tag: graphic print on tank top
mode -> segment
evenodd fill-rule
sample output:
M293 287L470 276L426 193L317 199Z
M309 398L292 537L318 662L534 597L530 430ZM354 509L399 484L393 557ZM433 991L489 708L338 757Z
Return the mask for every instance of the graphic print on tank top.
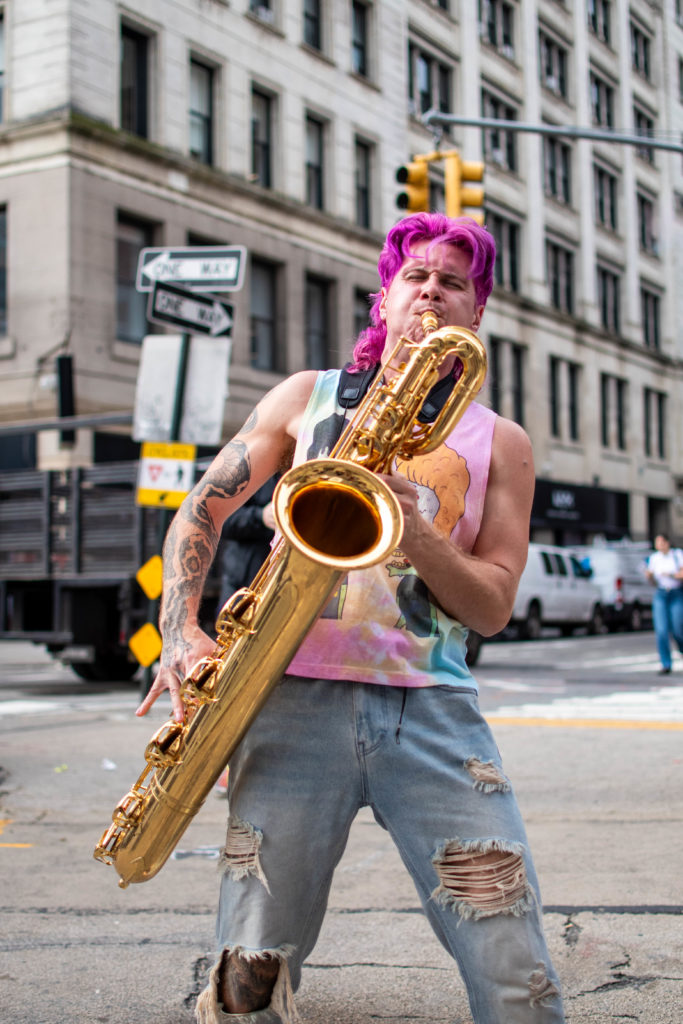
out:
M421 686L440 684L476 686L464 661L466 629L440 609L399 546L381 564L344 576L290 665L289 672L309 677L347 679L390 685ZM495 414L485 408L470 406L455 430L436 451L407 460L398 458L394 467L416 487L419 510L442 535L470 553L480 526L487 479ZM340 432L340 410L335 401L338 372L322 373L305 414L294 462L328 456Z

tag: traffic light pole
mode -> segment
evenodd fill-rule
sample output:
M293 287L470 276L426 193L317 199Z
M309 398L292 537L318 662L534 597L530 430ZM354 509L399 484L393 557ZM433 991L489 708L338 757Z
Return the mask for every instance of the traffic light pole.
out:
M644 148L661 149L683 154L683 141L675 142L656 139L650 136L623 134L596 128L584 128L577 126L560 126L528 123L512 120L489 118L476 118L447 114L432 110L426 112L422 117L423 124L434 129L438 126L455 125L539 134L544 135L612 142Z

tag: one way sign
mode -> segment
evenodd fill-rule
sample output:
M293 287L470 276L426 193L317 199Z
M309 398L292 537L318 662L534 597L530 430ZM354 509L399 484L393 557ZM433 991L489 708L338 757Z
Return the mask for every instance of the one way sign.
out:
M137 291L152 291L155 282L172 282L193 291L211 291L218 292L241 289L243 282L246 248L239 246L193 246L181 248L142 248L139 256L136 285Z
M166 283L162 284L157 282L149 296L147 312L147 320L177 326L189 333L201 333L216 337L230 335L233 322L233 307L212 297L200 295L182 288Z

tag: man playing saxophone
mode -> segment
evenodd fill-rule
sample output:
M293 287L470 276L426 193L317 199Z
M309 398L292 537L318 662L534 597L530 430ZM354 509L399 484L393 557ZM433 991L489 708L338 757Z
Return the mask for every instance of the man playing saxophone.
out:
M397 461L383 478L400 502L404 524L400 545L381 563L343 578L229 763L229 815L217 925L218 959L196 1007L199 1024L287 1024L295 1015L292 992L299 986L302 965L319 935L333 873L358 810L367 805L396 841L435 933L461 968L475 1024L556 1024L564 1020L559 985L546 948L538 887L521 817L492 735L477 706L477 685L464 661L467 628L492 636L507 623L527 553L534 474L530 441L518 425L473 402L445 442L431 453ZM142 716L167 688L177 722L184 719L179 687L188 671L215 646L197 623L202 590L226 519L282 466L330 453L344 412L340 402L339 371L303 371L282 382L263 398L239 432L223 449L176 514L165 543L161 626L164 642L159 674L137 712ZM399 339L420 343L423 313L432 310L440 326L455 325L477 332L492 285L495 248L490 234L470 219L451 220L440 214L416 214L400 221L388 234L378 264L381 287L371 312L372 325L357 339L353 365L364 370L379 362L386 381L399 371L401 360L387 361ZM446 388L459 372L451 356L439 371Z

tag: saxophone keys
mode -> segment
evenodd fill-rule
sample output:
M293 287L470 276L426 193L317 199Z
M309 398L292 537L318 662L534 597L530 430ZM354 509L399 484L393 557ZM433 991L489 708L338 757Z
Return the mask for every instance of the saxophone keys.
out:
M163 725L153 736L146 747L144 756L148 764L155 767L170 767L182 763L181 755L184 736L184 724L171 720Z
M111 817L115 825L124 830L129 830L141 819L144 810L146 791L140 788L140 779L145 777L149 769L146 769L133 787L118 803Z

